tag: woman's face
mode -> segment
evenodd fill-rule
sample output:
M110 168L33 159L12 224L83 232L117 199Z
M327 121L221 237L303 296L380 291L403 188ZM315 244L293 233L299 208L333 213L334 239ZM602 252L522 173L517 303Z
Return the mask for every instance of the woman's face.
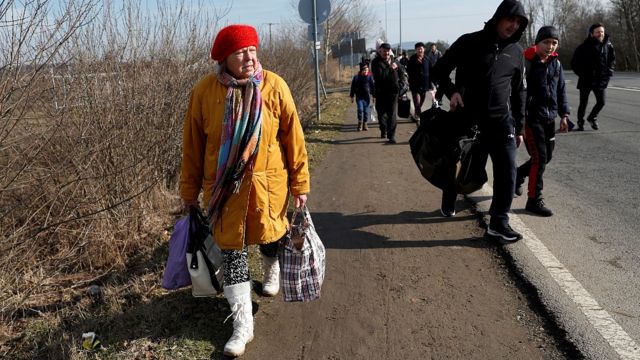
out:
M257 61L257 48L254 46L250 46L235 51L226 58L226 67L228 72L237 79L245 79L254 74Z

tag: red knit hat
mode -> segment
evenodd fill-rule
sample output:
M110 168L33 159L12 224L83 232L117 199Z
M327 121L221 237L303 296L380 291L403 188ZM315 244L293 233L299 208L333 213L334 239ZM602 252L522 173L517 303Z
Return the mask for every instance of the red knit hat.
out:
M213 46L211 50L211 58L216 61L220 62L227 58L232 53L237 50L250 46L255 46L257 49L259 40L257 32L255 28L249 25L235 24L237 25L230 25L220 30L215 38Z

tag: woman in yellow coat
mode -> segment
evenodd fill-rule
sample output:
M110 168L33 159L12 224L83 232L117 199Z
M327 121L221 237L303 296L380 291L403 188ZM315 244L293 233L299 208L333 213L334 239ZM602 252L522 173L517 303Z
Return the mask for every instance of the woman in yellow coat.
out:
M286 213L290 192L297 208L305 205L310 187L308 161L303 132L289 88L282 78L270 71L263 70L257 57L258 35L253 27L245 25L229 25L218 32L210 54L219 66L219 70L202 78L193 89L185 119L183 133L183 154L180 192L185 208L198 205L198 197L202 189L215 241L222 250L225 270L224 293L231 306L235 329L224 349L225 355L238 356L244 353L245 346L253 337L253 319L251 310L250 283L247 255L247 245L259 244L264 268L263 294L273 296L279 292L279 270L277 256L278 241L287 234L288 224Z

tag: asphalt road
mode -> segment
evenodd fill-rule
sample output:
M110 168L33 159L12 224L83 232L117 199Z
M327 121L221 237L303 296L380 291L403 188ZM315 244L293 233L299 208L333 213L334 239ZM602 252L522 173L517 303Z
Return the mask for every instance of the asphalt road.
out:
M631 344L631 352L621 358L638 358L640 339L640 245L638 241L640 230L640 193L638 189L640 182L640 73L616 73L607 92L607 103L599 117L600 130L594 131L586 124L585 131L557 135L553 160L547 167L544 179L545 202L556 214L550 218L535 217L524 211L526 194L514 200L512 210L515 216L552 254L598 304L595 308L605 311L621 327L611 333L615 339L624 338L627 333L626 345ZM508 248L526 278L539 289L540 296L553 314L567 331L567 336L579 346L589 358L617 358L622 353L616 350L618 343L598 329L599 320L590 318L585 307L580 307L567 291L565 286L549 275L549 267L541 266L541 260L532 254L531 247L522 242ZM572 114L571 118L575 123L578 104L578 95L575 76L568 74L567 85ZM486 193L474 193L471 199L488 205ZM524 162L528 155L522 146L518 153L519 164ZM587 113L595 102L592 95ZM613 323L606 320L605 328Z

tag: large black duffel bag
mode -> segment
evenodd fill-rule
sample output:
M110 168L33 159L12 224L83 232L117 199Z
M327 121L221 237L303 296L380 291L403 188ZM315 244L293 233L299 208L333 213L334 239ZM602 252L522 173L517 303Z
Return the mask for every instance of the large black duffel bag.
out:
M420 126L410 139L409 143L414 160L422 176L435 186L441 189L446 186L451 176L450 172L455 165L456 191L461 194L467 194L479 190L487 180L487 175L485 170L487 155L478 141L479 133L475 127L471 127L457 114L448 112L438 108L434 108L426 111L421 114Z

